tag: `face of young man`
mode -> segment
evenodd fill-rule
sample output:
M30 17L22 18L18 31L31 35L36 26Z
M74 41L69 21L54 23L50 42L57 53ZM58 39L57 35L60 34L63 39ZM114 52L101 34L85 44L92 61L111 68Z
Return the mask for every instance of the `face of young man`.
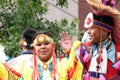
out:
M105 41L108 37L109 32L106 30L102 29L102 34L101 33L101 32L100 28L93 25L92 27L87 30L89 37L89 42L94 43L100 43L101 36L102 35L102 41Z
M99 28L95 26L91 26L93 27L89 28L87 32L88 32L89 38L89 42L94 43L99 43L100 41L100 28Z
M50 59L52 55L52 44L54 44L48 41L46 41L42 43L37 43L35 47L36 53L39 59L43 61L46 61Z

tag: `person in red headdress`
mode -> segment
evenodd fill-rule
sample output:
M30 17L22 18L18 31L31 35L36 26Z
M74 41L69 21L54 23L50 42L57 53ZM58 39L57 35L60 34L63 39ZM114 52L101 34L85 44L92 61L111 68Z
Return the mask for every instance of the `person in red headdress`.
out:
M75 53L78 60L83 63L84 68L83 75L83 80L117 80L120 78L119 74L120 68L120 55L119 57L120 51L120 25L120 12L115 8L115 4L114 0L86 0L91 7L93 12L90 12L87 16L85 20L85 22L84 27L88 28L88 29L85 35L86 35L85 38L83 36L85 42L82 42L80 46L76 49L76 53ZM66 38L68 36L67 34ZM65 39L64 41L66 41ZM66 45L67 47L67 44Z
M88 3L91 7L93 11L93 14L100 17L100 20L97 20L103 23L106 23L101 21L106 20L104 21L109 22L106 24L112 26L107 28L105 25L103 28L104 30L106 27L109 32L110 27L111 29L110 36L108 36L112 41L114 45L112 45L114 46L110 49L111 46L108 46L109 48L106 49L108 49L107 52L108 60L108 64L106 65L108 70L107 71L107 76L106 74L107 79L112 79L110 80L114 79L112 80L116 79L117 80L118 77L120 77L120 76L117 76L118 75L120 74L120 55L119 57L120 53L120 33L119 29L120 31L120 25L119 27L120 23L120 12L115 8L116 2L113 0L101 0L103 1L99 0L98 1L96 0L87 0ZM103 18L103 16L107 16L111 18L112 19L101 19L101 15ZM115 63L114 61L110 61L114 58L115 58ZM93 24L94 26L94 23ZM116 75L116 78L115 76Z

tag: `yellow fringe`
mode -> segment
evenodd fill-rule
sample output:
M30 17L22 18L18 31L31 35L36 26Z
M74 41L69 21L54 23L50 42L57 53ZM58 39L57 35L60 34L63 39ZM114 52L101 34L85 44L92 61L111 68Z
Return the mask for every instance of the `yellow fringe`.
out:
M8 73L6 69L2 63L0 61L0 78L3 80L8 80Z
M72 79L73 80L82 80L82 76L83 66L79 61L76 62L78 62L74 73Z
M75 60L76 56L75 57L76 53L75 52L78 47L79 47L81 42L80 41L76 41L71 49L70 55L69 59L63 58L58 64L58 76L59 80L68 80L68 78L67 71L74 67ZM75 71L72 77L73 78L69 80L81 80L83 68L82 64L78 61L77 62L77 63Z
M1 62L0 64L0 79L5 80L9 80L7 79L12 80L19 80L21 79L17 77L5 68L5 67Z
M33 69L31 68L26 68L24 72L23 70L23 76L24 80L32 80L32 75Z
M19 80L21 79L9 71L8 72L8 79L11 80Z

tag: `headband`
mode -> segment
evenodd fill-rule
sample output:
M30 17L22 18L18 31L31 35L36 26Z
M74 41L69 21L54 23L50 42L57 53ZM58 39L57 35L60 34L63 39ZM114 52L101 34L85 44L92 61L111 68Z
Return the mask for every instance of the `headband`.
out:
M41 34L37 35L37 36L34 41L34 45L38 44L39 43L43 43L47 41L50 42L54 42L53 38L50 37L44 34Z
M84 26L85 28L89 28L93 26L94 25L98 26L96 27L100 27L104 29L105 29L110 32L112 31L112 27L104 23L97 20L94 20L93 13L91 12L89 13L88 13L87 17L86 17Z

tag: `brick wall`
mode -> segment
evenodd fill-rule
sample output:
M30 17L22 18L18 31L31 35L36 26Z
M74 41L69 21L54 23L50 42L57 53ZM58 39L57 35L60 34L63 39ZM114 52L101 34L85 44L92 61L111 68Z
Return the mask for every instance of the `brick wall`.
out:
M78 14L80 19L79 28L80 30L84 30L82 29L86 30L84 28L83 26L84 20L88 12L91 11L91 10L88 4L87 4L86 0L79 0L79 3L78 1L79 5L78 8L79 6L78 11L79 13ZM119 11L120 11L120 1L119 1L116 6Z

